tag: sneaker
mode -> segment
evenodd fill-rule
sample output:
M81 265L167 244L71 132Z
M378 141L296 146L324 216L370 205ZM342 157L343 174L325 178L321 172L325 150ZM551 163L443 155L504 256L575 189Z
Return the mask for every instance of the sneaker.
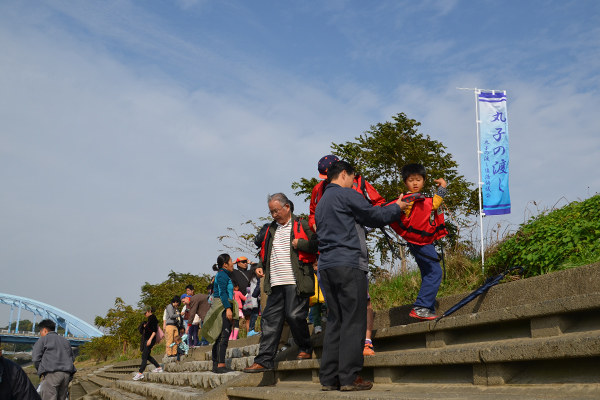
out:
M439 317L436 315L427 308L421 307L416 307L411 310L411 311L409 315L410 317L422 320L433 320Z
M247 337L252 337L250 336L258 335L258 332L257 332L253 330L252 330L247 333Z
M286 346L282 346L281 349L280 348L278 352L282 352L288 349L287 348Z
M164 372L162 368L160 367L156 368L151 372L160 373Z
M144 379L144 375L143 374L138 372L133 378L133 380L137 381L139 380Z
M340 390L343 391L354 391L369 390L373 387L373 383L369 381L365 381L359 376L353 383L349 385L341 386Z
M375 352L372 344L370 343L365 343L363 353L364 356L374 356L375 354Z
M316 334L322 333L322 327L320 326L316 326L314 329L313 333Z

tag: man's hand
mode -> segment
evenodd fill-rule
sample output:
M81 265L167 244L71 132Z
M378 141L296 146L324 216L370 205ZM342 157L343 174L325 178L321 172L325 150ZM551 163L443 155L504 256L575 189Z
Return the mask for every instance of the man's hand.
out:
M404 202L400 199L402 199L402 194L399 199L396 201L396 205L397 203L401 209L402 210L406 209L406 207L410 204L408 203Z
M149 339L147 342L147 346L149 347L151 345L152 339Z
M437 185L442 187L445 188L447 187L447 182L442 178L440 178L433 181L437 184Z
M300 239L294 239L292 242L292 247L293 245L294 249L297 249L298 241Z
M226 311L226 318L231 322L233 318L233 314L231 308L227 308Z
M259 267L255 269L256 274L258 278L263 278L265 276L263 272L263 269Z
M312 226L314 232L316 232L317 228L316 224L313 224L313 228Z

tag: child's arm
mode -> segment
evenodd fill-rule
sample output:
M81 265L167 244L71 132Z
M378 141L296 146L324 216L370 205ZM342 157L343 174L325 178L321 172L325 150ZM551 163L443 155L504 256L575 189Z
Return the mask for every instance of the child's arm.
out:
M441 205L443 201L443 199L447 193L447 188L446 190L447 182L442 178L440 178L433 181L437 183L438 187L437 191L433 198L433 202L432 207L433 210L437 210Z
M241 290L238 295L241 300L244 301L246 300L246 296L244 296L241 292Z

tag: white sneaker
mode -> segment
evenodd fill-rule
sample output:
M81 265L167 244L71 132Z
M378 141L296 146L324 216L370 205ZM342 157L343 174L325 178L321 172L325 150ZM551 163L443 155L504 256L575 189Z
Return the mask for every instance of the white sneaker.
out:
M138 381L136 380L140 380L144 378L144 375L143 374L138 372L133 378L133 380Z
M153 372L158 373L162 373L163 371L164 370L160 367L156 368L153 370Z
M313 333L316 334L322 333L322 327L320 326L316 326L314 329Z

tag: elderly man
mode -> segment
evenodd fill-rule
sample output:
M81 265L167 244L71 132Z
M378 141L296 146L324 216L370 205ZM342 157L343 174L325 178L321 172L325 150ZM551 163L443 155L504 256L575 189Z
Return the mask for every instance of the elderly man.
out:
M363 350L367 321L368 257L366 243L366 232L364 226L375 227L385 226L400 218L401 211L407 204L399 200L394 204L383 207L374 207L359 193L352 189L355 174L351 165L344 161L336 161L329 168L327 174L330 183L317 206L315 215L320 255L318 266L321 278L320 283L327 301L329 310L320 369L320 380L324 390L338 390L347 391L372 389L372 382L362 380L358 374L362 369L364 361Z
M67 398L68 387L73 375L76 371L74 364L74 355L69 341L64 337L59 335L55 332L56 324L51 320L45 319L38 324L41 338L36 341L32 351L32 360L38 374L42 379L40 393L42 400L63 400Z
M266 306L263 311L261 325L263 334L258 355L254 358L254 364L243 371L248 372L260 372L273 370L277 346L283 329L284 319L290 326L292 335L299 348L298 359L309 359L313 356L307 319L309 308L309 299L314 293L314 275L312 271L312 263L316 256L318 245L316 236L308 226L308 222L293 215L291 201L281 192L268 197L268 206L274 221L272 222L261 246L261 255L257 268L257 274L264 275L264 289L268 297Z

